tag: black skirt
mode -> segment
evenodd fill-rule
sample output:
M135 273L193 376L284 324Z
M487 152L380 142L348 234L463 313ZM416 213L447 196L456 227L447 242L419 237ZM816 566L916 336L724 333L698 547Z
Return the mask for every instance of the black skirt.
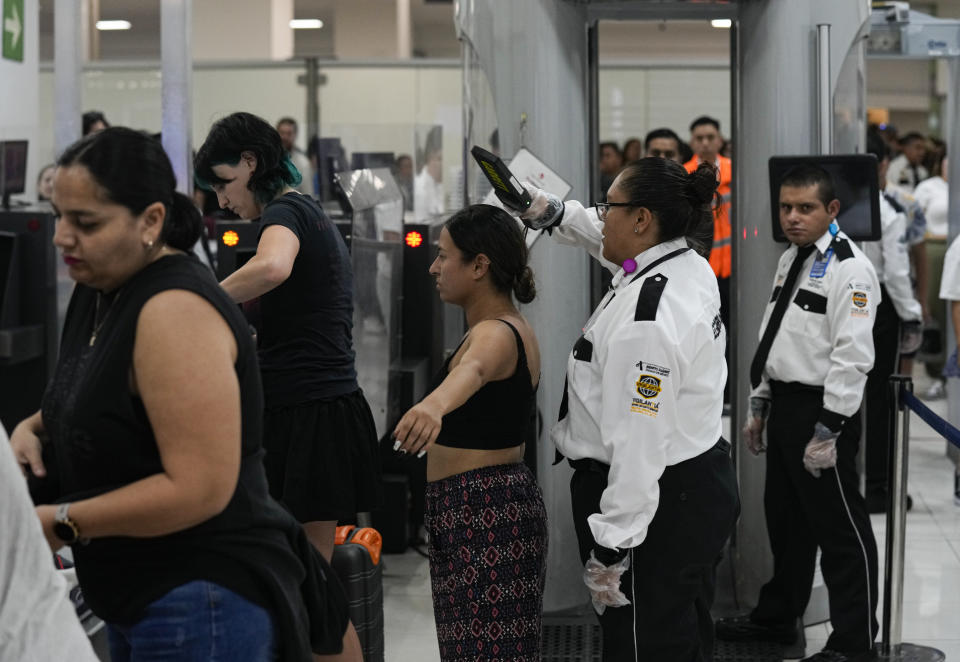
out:
M346 395L294 405L267 409L264 418L264 461L271 495L285 506L299 522L305 522L353 519L360 512L368 512L379 507L382 501L382 493L377 434L371 411L360 389Z

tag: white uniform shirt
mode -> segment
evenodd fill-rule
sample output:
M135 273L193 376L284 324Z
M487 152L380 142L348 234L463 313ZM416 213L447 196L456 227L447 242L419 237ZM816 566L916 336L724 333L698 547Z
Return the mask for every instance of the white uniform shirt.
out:
M891 198L903 208L906 218L905 241L909 247L922 243L928 230L928 223L925 209L916 196L897 186L893 186L888 184L881 193ZM924 186L929 179L921 183L918 188Z
M929 173L923 165L919 165L913 168L904 154L900 154L890 161L886 176L887 181L890 185L899 186L912 192L917 185L929 177Z
M443 181L436 181L424 167L414 178L414 216L417 221L425 220L433 216L442 214L445 210Z
M950 301L960 301L960 237L956 237L953 241L945 254L939 296L942 299Z
M880 200L881 236L879 241L861 242L861 248L874 267L879 282L884 285L899 318L904 321L920 321L922 317L922 310L919 302L915 299L910 276L910 267L908 251L905 239L906 223L906 213L899 211L881 193Z
M796 288L771 347L760 384L751 393L751 397L770 398L770 379L824 387L823 408L845 417L854 414L860 406L867 375L874 363L874 350L872 334L876 308L881 295L875 270L859 248L841 231L834 240L828 231L815 242L816 248L807 258L797 279ZM774 289L763 318L758 338L762 337L781 287L797 252L797 245L791 245L780 258L774 282Z
M591 317L568 360L566 400L568 411L551 432L558 450L570 459L590 458L610 465L608 484L601 497L600 511L587 519L596 543L609 548L632 548L642 543L659 504L659 479L665 468L703 454L720 440L723 387L726 379L725 332L719 316L720 301L715 277L707 261L691 250L675 255L634 280L646 266L686 246L685 239L676 239L650 248L636 258L637 270L631 275L616 267L611 289ZM594 209L586 210L577 202L567 202L562 224L552 234L559 242L579 244L599 257L602 226ZM600 259L608 268L615 267L608 260Z
M97 662L97 658L77 618L74 607L67 594L66 580L54 569L53 556L46 542L23 478L2 427L0 427L0 660L23 662L48 662L62 660L82 662Z
M949 187L947 181L941 177L937 176L925 180L919 184L915 190L915 197L923 209L927 220L927 232L931 235L938 238L945 238L948 234Z

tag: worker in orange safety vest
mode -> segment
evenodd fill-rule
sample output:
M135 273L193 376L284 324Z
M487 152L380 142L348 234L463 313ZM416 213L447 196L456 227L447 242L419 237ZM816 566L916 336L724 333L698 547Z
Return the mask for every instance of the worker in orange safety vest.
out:
M692 122L690 128L691 135L690 144L695 156L683 165L688 172L694 172L702 161L713 164L717 171L719 200L714 206L714 225L713 242L709 257L709 262L717 279L721 303L720 311L722 320L729 333L730 325L730 287L729 280L731 272L731 200L732 160L719 154L723 142L720 132L720 121L708 116L701 116ZM729 391L725 389L725 402Z

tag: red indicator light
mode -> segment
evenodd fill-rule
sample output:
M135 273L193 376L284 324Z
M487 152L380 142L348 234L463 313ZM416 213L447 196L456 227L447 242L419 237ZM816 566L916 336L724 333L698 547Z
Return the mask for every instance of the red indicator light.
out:
M419 246L423 243L423 238L422 234L416 231L411 231L405 234L405 241L406 245L412 248L415 248Z
M236 232L232 230L227 230L222 236L222 240L223 244L229 247L235 247L239 242L239 236Z

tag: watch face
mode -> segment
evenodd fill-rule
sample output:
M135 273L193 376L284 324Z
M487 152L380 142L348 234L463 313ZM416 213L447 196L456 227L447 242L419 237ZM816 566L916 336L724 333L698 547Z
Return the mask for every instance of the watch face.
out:
M73 527L63 522L55 522L53 526L53 531L58 538L68 544L75 542L77 538L77 534Z

